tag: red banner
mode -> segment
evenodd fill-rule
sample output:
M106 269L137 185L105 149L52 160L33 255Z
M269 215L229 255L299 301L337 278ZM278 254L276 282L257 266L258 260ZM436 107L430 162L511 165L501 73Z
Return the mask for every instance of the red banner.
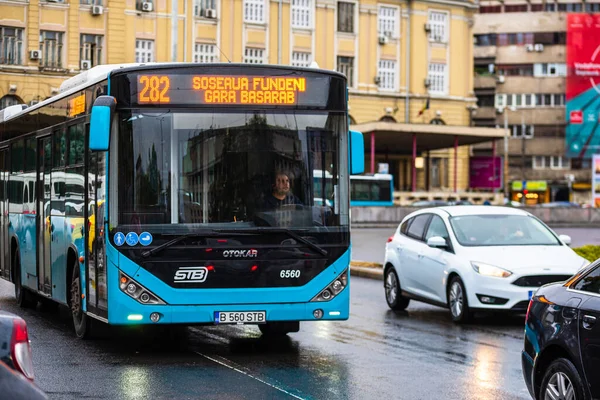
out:
M570 100L595 86L600 91L600 14L567 14L567 55L566 59L568 75L566 89L566 100Z

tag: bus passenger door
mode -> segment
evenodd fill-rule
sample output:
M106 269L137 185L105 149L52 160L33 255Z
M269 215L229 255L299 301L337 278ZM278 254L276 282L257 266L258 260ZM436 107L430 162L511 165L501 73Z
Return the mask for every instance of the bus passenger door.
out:
M53 234L51 222L51 192L52 184L51 180L52 158L52 138L48 136L38 140L38 170L37 213L38 217L37 222L37 238L38 248L37 257L38 289L45 293L50 293L50 287L46 287L45 283L49 275L49 271L51 263L51 242Z
M6 182L8 178L8 167L7 163L8 159L8 153L7 148L0 150L0 274L3 278L10 279L10 255L9 248L8 225L8 210L7 201Z

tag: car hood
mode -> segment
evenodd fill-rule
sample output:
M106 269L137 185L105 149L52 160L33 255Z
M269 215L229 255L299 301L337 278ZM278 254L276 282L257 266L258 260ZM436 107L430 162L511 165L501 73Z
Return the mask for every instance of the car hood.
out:
M566 246L484 246L480 247L463 247L464 256L471 261L476 261L500 267L515 272L522 272L537 269L546 274L556 273L563 274L567 273L573 274L583 267L586 260L577 254L570 248Z

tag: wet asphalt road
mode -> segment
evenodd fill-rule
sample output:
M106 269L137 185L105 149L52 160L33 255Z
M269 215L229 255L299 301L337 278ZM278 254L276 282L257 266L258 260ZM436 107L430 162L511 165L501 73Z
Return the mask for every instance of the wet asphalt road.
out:
M374 262L383 264L385 256L385 245L389 236L393 235L396 229L395 227L387 227L385 228L354 228L352 231L352 259L355 260ZM588 244L600 245L600 228L570 228L558 227L552 229L558 234L570 235L572 241L571 248L579 247Z
M158 333L144 333L112 329L95 341L83 341L75 338L67 310L22 310L15 303L12 284L0 280L0 307L23 316L28 323L33 352L37 384L53 399L396 399L529 399L521 374L520 355L523 339L523 317L487 316L468 326L454 326L446 310L412 302L406 313L394 313L387 308L381 282L352 276L351 281L351 320L336 323L324 322L303 323L300 331L283 340L263 340L256 326L192 327L172 339Z

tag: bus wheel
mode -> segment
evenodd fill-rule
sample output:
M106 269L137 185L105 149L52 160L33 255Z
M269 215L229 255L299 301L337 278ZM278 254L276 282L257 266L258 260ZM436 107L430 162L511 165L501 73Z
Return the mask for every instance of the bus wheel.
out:
M21 272L20 257L17 249L13 258L13 269L15 272L14 278L15 293L15 297L18 305L22 308L31 308L36 306L35 295L26 289L22 288L21 277Z
M267 336L284 336L289 333L298 332L300 324L298 321L287 321L283 322L272 322L258 325L262 335Z
M83 312L82 305L82 296L80 276L79 266L77 262L75 262L72 275L71 288L71 300L70 304L76 336L81 339L90 338L92 331L91 327L92 323L91 319Z

